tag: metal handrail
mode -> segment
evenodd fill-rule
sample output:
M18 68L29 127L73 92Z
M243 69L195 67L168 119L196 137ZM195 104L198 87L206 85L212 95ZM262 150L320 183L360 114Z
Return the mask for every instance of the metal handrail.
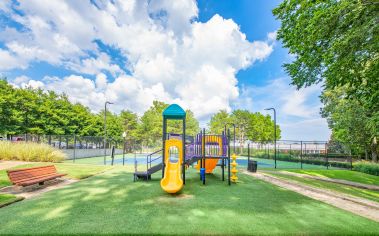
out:
M150 167L151 169L151 163L154 161L160 159L158 158L162 158L162 156L160 156L152 160L151 158L152 156L153 155L162 151L163 151L163 149L159 149L161 150L158 150L152 153L147 155L146 164L147 169L146 169L147 171Z

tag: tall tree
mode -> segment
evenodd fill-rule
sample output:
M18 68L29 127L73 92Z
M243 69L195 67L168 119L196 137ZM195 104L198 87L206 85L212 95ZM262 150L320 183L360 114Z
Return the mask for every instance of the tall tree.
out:
M372 0L336 0L318 1L296 0L284 0L278 7L273 10L274 15L281 21L281 26L278 32L278 37L294 56L296 58L290 63L284 64L286 71L292 78L292 83L299 88L308 86L322 81L326 90L331 91L336 88L341 87L346 88L346 96L342 98L365 108L366 123L376 132L370 138L372 149L377 149L377 138L379 134L379 26L379 4Z
M212 116L208 125L211 132L215 134L220 134L228 124L232 122L230 117L226 110L221 110L217 113L216 113Z
M155 145L155 146L159 144L161 140L163 119L162 114L165 108L169 106L168 104L158 101L154 101L152 106L145 112L141 118L141 123L139 128L139 132L146 145ZM186 129L187 135L195 135L199 130L199 124L194 116L192 111L187 110L186 123ZM172 133L182 133L181 121L172 120L168 122L167 132Z
M252 127L252 123L251 114L250 112L246 110L242 110L238 109L233 111L230 117L232 122L236 127L236 139L238 140L240 148L240 154L243 150L243 147L246 140L247 133L250 128Z
M8 84L5 78L0 80L0 133L5 134L12 134L20 132L20 127L19 123L21 118L19 113L17 109L17 101L16 90L12 86Z
M274 139L274 122L269 115L264 116L264 115L258 112L254 113L251 113L251 121L247 134L248 139L253 141L266 142L273 141ZM276 138L278 141L281 137L281 130L278 124L276 127Z
M246 139L253 141L262 142L266 142L274 140L274 123L270 116L268 115L265 116L258 112L254 113L244 110L236 110L229 114L226 111L222 110L212 116L209 124L208 125L212 133L221 133L225 126L231 127L232 123L236 125L236 136L239 144L241 150ZM277 125L277 134L276 138L280 139L281 135L281 131L279 125Z
M162 102L157 101L153 101L153 105L145 112L141 118L141 123L139 128L139 132L141 136L142 140L144 140L146 146L147 145L157 145L161 139L162 131L162 121L163 123L162 113L163 111L168 105Z
M131 140L138 141L140 140L140 135L138 131L138 127L139 123L137 114L131 111L127 110L123 110L120 114L120 118L122 123L123 129L127 136L126 135L127 140Z
M321 97L324 104L322 111L322 116L327 119L329 127L332 129L334 141L339 141L347 144L353 154L361 154L363 151L367 160L371 148L370 145L370 141L371 137L375 136L375 130L371 129L367 115L368 113L364 107L360 105L358 101L344 99L347 95L346 88L347 86L325 91L324 92ZM373 155L373 159L376 159L376 152L375 147L372 151Z

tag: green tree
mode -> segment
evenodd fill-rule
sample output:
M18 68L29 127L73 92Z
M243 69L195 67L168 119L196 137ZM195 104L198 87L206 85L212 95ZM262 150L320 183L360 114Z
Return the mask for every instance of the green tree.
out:
M160 144L162 136L162 129L163 119L162 114L165 108L167 108L169 105L163 102L158 101L154 101L152 106L145 112L141 118L141 122L139 127L139 131L141 138L145 143L145 145L151 146L157 146ZM192 111L188 110L186 112L186 135L195 135L199 130L199 124L194 115ZM182 133L182 122L177 120L168 120L167 131L169 133Z
M226 126L232 122L230 117L226 110L220 110L219 112L213 115L212 116L208 125L211 133L216 134L221 134L225 127Z
M238 109L233 111L230 117L231 122L236 125L236 139L238 140L240 148L240 153L242 153L244 144L247 138L247 133L250 128L251 130L252 124L251 114L250 112L246 110L242 110Z
M339 0L317 1L295 0L286 0L273 10L274 15L281 21L281 26L278 32L278 39L282 40L283 44L295 58L291 63L284 64L286 71L292 78L292 83L299 88L308 86L323 81L325 90L332 91L336 88L343 87L347 90L343 99L350 103L355 103L365 108L365 122L371 130L375 130L375 134L370 137L370 142L373 150L377 150L377 138L379 134L379 26L379 5L376 1L364 0ZM342 132L339 125L334 127L333 133ZM353 117L354 113L346 116ZM342 129L348 130L349 126ZM378 155L374 151L373 156ZM328 114L336 113L330 111Z
M12 86L8 84L5 78L0 79L0 133L5 134L13 134L18 132L20 128L19 121L20 123L20 114L16 111L17 105L17 101L16 90Z
M141 139L140 134L138 129L139 123L137 114L132 112L132 111L127 110L123 110L119 115L122 123L123 130L126 134L126 140L129 141L139 142Z
M163 111L168 105L162 102L157 101L153 101L153 105L146 111L145 112L141 118L141 123L139 127L139 131L141 139L143 140L145 145L149 146L151 145L158 146L160 139L161 141L162 129L162 121L163 123L162 113Z
M226 125L230 128L232 128L231 124L236 124L236 138L239 143L241 153L242 152L243 144L247 139L253 141L262 142L266 142L274 140L274 123L270 116L268 115L265 116L258 112L252 113L246 110L236 110L229 114L224 110L222 110L212 116L210 121L208 125L212 133L221 133ZM277 125L277 139L280 139L281 135L281 131L279 125ZM233 137L233 130L231 130L231 134Z
M367 115L368 113L364 107L360 105L358 101L344 99L347 95L346 89L343 87L342 87L331 90L325 90L321 97L324 104L322 111L322 116L327 119L329 127L332 129L332 136L335 141L339 141L347 144L350 150L354 154L358 154L365 153L366 160L367 158L371 148L372 156L374 160L376 159L377 147L371 147L370 142L370 139L375 136L375 130L371 129Z
M332 88L344 85L350 85L349 95L358 98L363 98L371 109L379 108L379 82L378 78L379 72L379 5L376 1L340 0L314 1L300 0L286 0L273 10L274 15L281 21L281 26L278 32L278 39L282 40L284 46L288 48L291 54L295 55L295 60L283 65L293 80L293 84L299 88L319 82L324 81L326 88Z
M251 113L251 121L247 134L248 139L253 141L266 142L273 141L274 137L274 122L269 115L264 116L264 115L258 112L254 113ZM276 128L276 138L278 141L281 137L281 130L279 125L277 125Z

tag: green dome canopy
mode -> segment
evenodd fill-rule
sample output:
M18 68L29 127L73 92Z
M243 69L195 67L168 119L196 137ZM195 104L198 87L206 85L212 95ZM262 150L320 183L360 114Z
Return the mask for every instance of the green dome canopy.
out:
M164 110L162 114L164 119L185 119L186 115L186 113L179 105L175 104L172 104Z

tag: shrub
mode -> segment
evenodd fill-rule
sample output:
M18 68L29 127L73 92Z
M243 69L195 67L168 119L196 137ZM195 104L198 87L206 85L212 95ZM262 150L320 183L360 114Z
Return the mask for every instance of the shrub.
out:
M59 162L65 160L65 154L61 151L50 146L46 144L39 143L25 142L16 142L0 141L0 159L5 160L31 161L32 162Z
M353 170L361 172L368 174L379 176L379 165L378 163L362 162L364 161L360 162L354 163L353 168Z

